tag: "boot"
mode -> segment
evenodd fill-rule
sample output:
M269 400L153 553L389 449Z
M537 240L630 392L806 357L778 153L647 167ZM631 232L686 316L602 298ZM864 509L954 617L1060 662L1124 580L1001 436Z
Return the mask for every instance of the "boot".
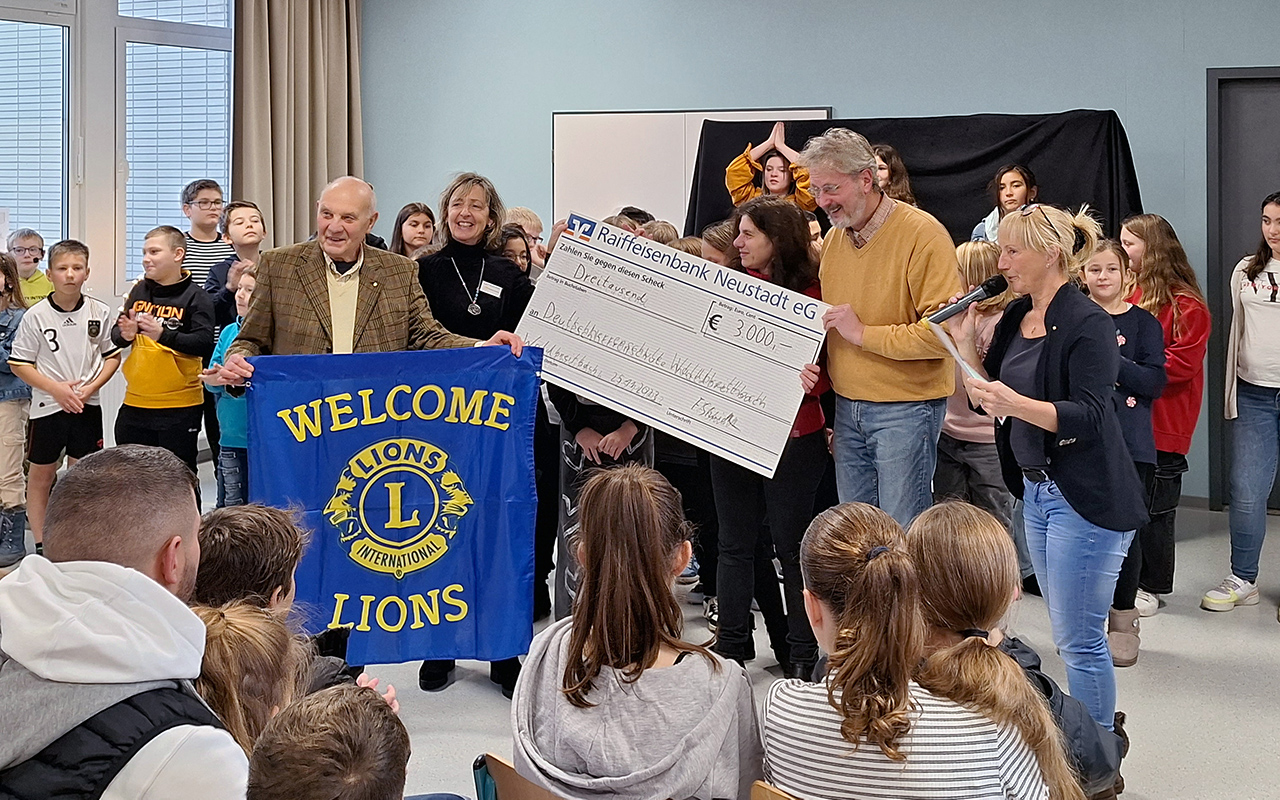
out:
M1119 667L1127 667L1135 665L1138 659L1140 642L1140 632L1139 613L1137 608L1121 611L1111 607L1108 617L1108 641L1114 666Z
M26 512L23 508L0 510L0 568L12 566L22 559L26 555L25 544Z

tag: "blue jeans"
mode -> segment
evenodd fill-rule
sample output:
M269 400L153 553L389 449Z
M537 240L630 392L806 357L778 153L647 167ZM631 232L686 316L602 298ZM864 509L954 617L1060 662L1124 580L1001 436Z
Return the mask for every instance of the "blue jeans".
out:
M247 504L248 472L247 450L243 448L222 447L219 453L216 473L217 483L217 508Z
M1119 572L1135 531L1117 532L1089 523L1070 506L1053 480L1036 483L1024 479L1024 518L1027 543L1042 594L1048 608L1055 643L1066 666L1070 694L1085 705L1093 719L1108 730L1113 730L1116 696L1115 676L1106 633L1107 618Z
M848 399L837 395L833 428L837 486L840 502L863 502L878 506L905 527L932 504L931 480L935 470L938 440L945 415L945 399L905 402L876 402Z
M1267 503L1276 477L1278 448L1280 441L1280 389L1263 387L1237 380L1237 417L1232 424L1232 461L1230 475L1229 524L1231 543L1231 570L1234 575L1249 582L1257 582L1260 555L1266 531Z

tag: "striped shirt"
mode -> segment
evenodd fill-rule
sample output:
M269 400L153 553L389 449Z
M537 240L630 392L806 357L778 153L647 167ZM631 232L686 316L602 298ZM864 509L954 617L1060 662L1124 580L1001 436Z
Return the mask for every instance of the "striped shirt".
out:
M865 743L855 749L840 735L841 715L828 703L826 684L813 684L797 680L783 680L773 683L765 700L761 724L765 755L765 779L786 792L810 800L1045 800L1049 794L1034 753L1016 730L1000 727L980 714L911 683L910 692L914 710L910 731L897 744L906 761L891 761L877 746Z
M189 231L185 233L186 247L183 268L191 273L193 285L200 289L204 288L212 267L236 254L233 246L219 237L213 241L203 241L195 239Z

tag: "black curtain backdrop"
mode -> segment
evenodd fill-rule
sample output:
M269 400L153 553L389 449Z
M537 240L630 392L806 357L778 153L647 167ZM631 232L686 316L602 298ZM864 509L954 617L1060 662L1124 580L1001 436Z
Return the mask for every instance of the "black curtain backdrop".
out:
M1026 164L1036 175L1042 202L1074 209L1088 202L1109 236L1117 237L1122 220L1142 211L1139 186L1126 133L1115 111L1075 110L1051 115L982 115L921 118L847 120L802 120L786 122L786 142L799 151L810 138L832 127L845 127L865 135L872 144L885 143L897 148L907 168L919 206L941 221L957 243L968 240L975 225L994 208L994 197L986 190L997 169L1008 163ZM773 122L703 122L684 233L691 236L731 214L732 204L724 183L724 168L751 143L759 143L769 135Z

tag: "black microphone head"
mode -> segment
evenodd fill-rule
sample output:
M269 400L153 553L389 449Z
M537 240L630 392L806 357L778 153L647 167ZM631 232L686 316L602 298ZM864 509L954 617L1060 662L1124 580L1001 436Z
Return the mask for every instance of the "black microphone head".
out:
M984 281L980 286L987 298L994 297L1005 291L1008 287L1008 282L1004 275L997 274Z

